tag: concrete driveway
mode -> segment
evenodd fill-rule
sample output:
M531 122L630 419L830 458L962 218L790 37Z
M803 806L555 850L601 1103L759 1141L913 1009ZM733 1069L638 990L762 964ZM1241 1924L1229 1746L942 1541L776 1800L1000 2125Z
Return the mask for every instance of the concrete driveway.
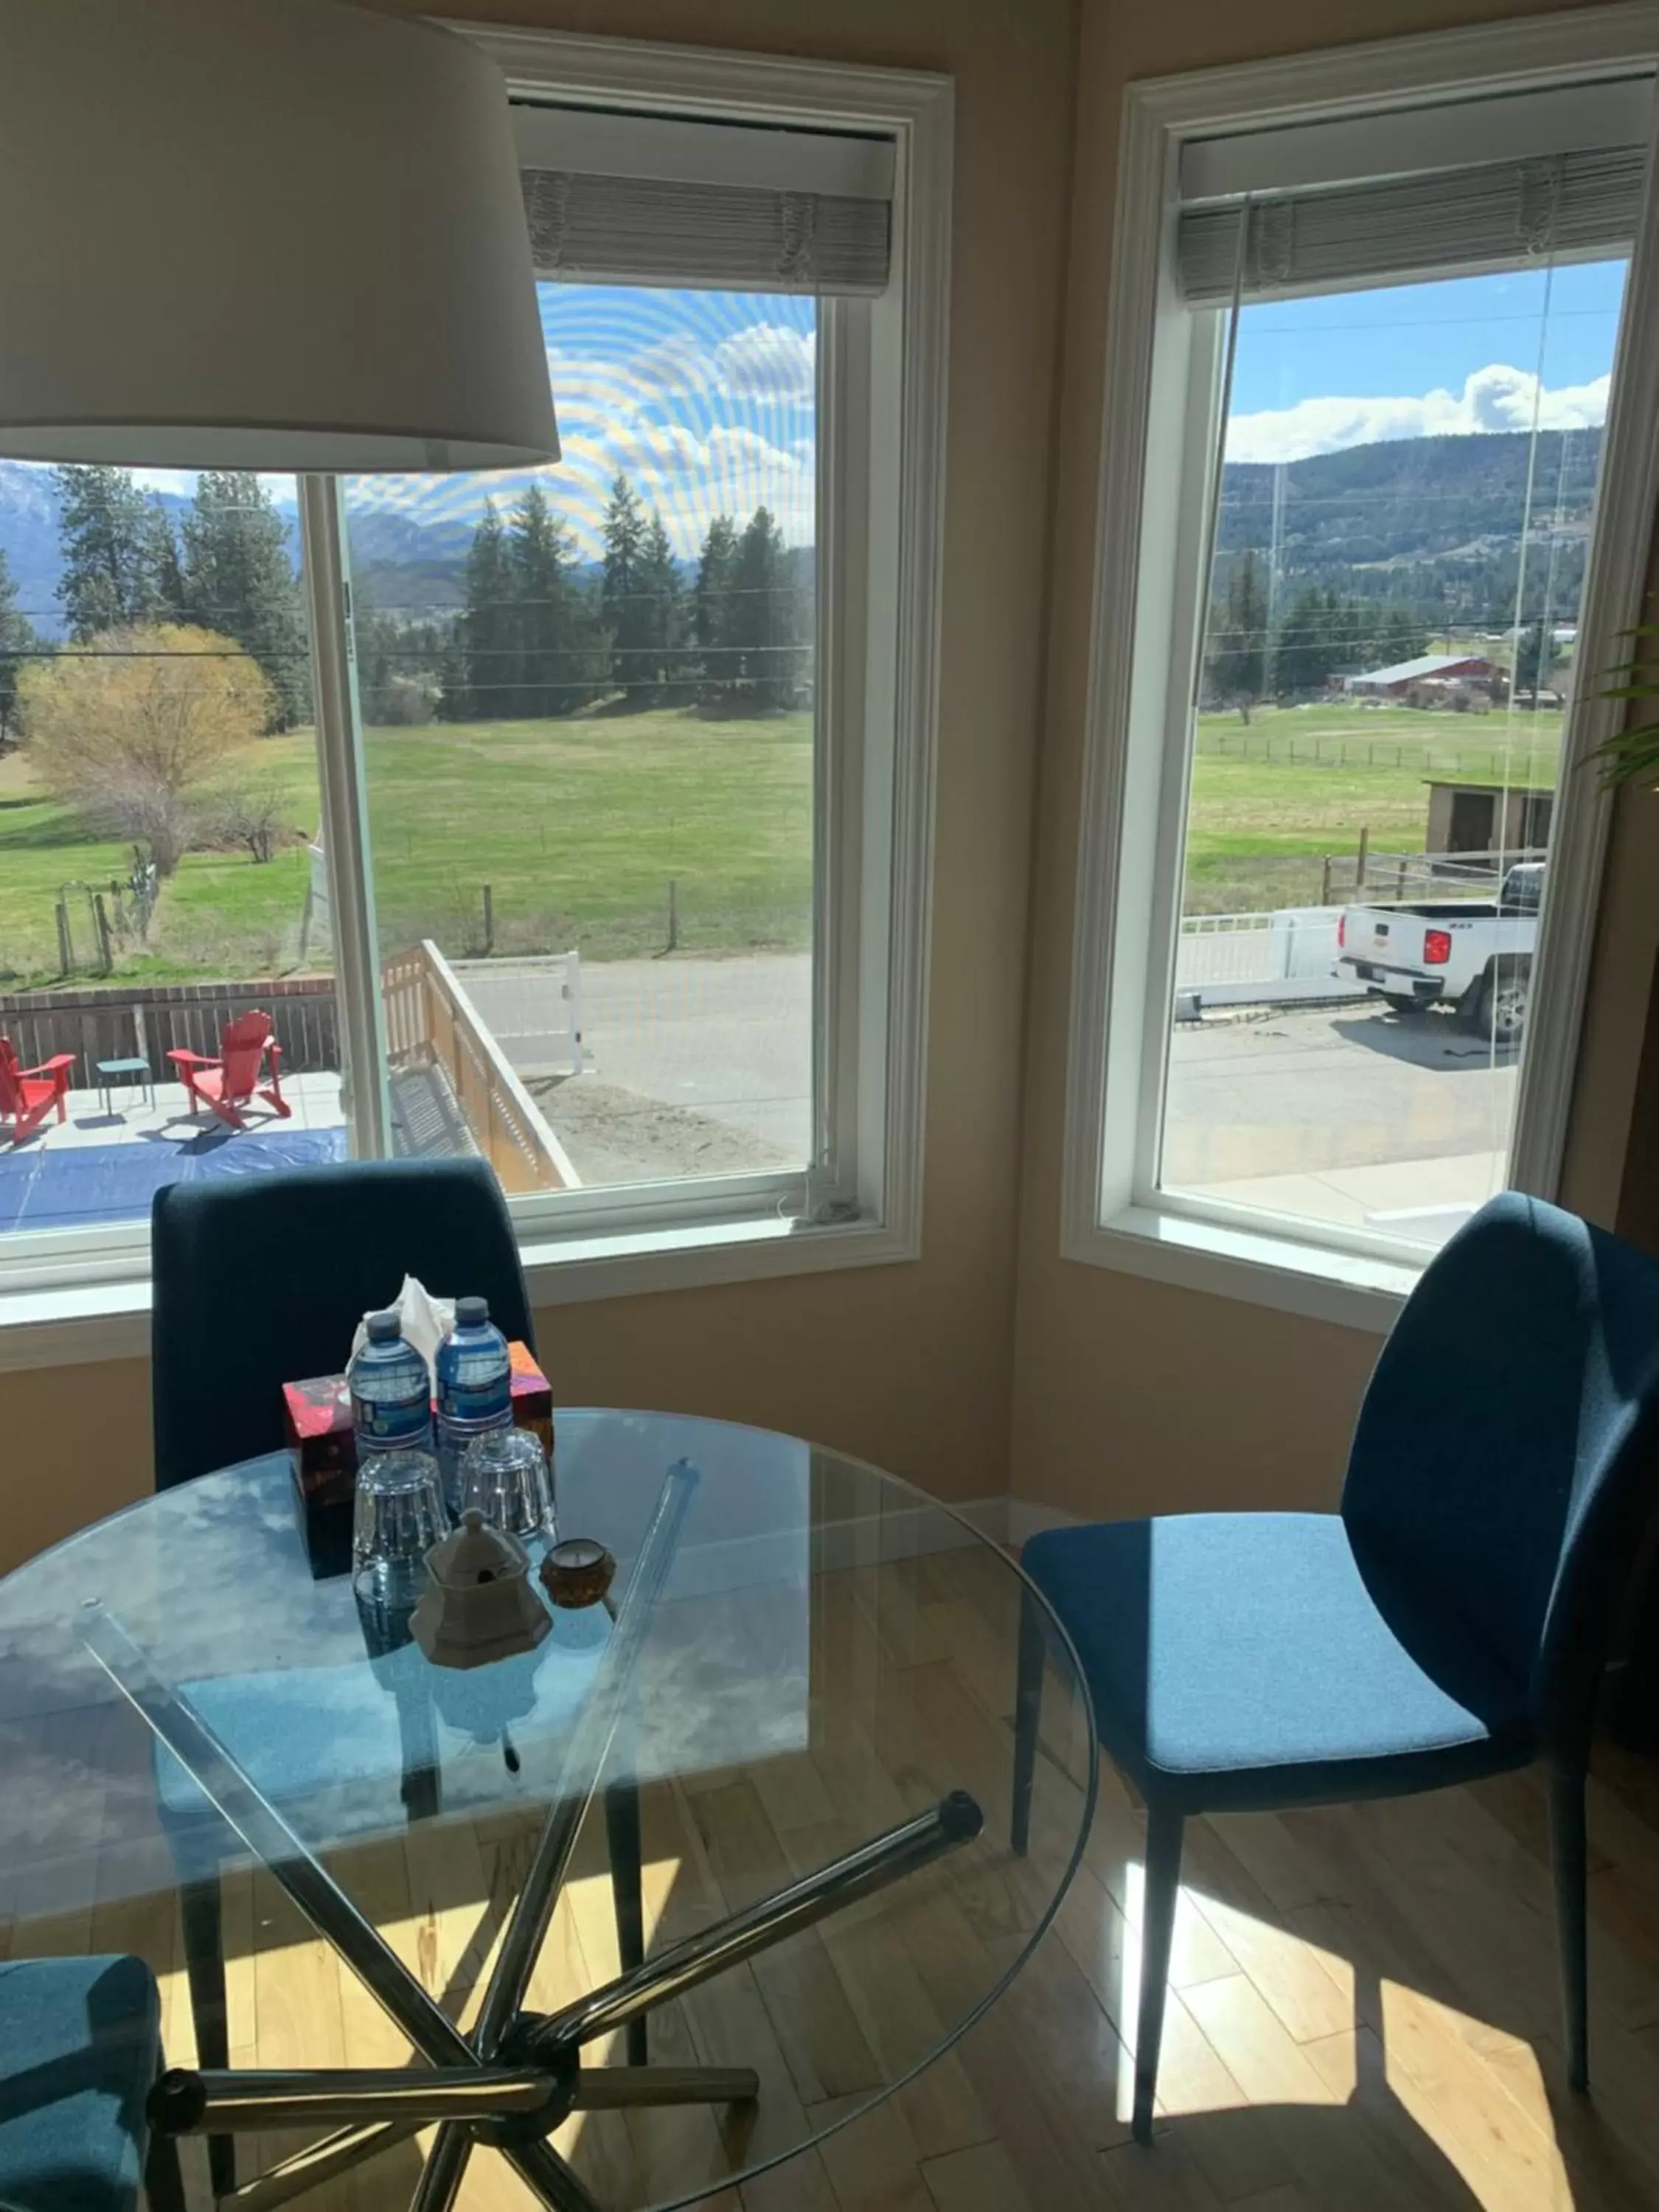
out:
M1449 1209L1443 1227L1455 1226L1454 1214L1500 1188L1516 1100L1516 1055L1494 1052L1445 1012L1397 1016L1373 1000L1317 1010L1279 1011L1176 1029L1171 1041L1163 1182L1168 1186L1314 1218L1360 1224L1382 1214Z
M1235 1013L1172 1031L1164 1175L1165 1184L1301 1216L1361 1223L1380 1215L1451 1208L1437 1235L1500 1184L1517 1080L1514 1055L1494 1054L1446 1013L1397 1017L1376 1001ZM585 1039L592 1074L538 1093L586 1176L617 1180L804 1162L811 1149L811 960L805 953L587 963L581 974Z

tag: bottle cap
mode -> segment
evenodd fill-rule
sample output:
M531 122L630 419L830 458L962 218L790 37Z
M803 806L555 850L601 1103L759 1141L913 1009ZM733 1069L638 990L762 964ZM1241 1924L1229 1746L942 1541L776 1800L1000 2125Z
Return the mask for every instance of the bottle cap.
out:
M366 1323L367 1334L369 1341L377 1343L395 1340L400 1334L400 1317L395 1311L384 1310L368 1315Z
M488 1303L483 1297L471 1296L458 1299L455 1309L455 1320L458 1327L474 1328L488 1325L489 1318Z

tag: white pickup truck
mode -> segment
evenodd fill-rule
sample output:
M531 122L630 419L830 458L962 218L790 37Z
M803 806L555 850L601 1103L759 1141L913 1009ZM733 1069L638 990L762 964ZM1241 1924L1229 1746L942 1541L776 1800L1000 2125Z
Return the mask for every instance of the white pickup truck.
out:
M1469 1026L1502 1046L1518 1046L1524 1034L1531 969L1546 864L1528 861L1513 866L1504 878L1497 901L1364 905L1346 909L1340 921L1334 975L1358 981L1401 1013L1451 1005Z

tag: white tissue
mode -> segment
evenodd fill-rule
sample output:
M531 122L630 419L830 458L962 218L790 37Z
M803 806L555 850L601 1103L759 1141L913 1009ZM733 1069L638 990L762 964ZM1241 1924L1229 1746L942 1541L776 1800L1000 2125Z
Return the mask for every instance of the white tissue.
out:
M385 1309L398 1315L402 1336L424 1356L435 1393L435 1359L437 1350L453 1323L455 1300L434 1297L416 1278L406 1274L397 1297ZM350 1356L354 1358L367 1340L367 1315L354 1336Z

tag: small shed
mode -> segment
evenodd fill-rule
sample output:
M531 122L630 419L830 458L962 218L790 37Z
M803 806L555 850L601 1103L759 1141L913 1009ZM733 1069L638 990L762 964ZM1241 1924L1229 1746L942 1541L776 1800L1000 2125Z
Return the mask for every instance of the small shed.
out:
M1432 854L1452 854L1544 850L1548 845L1555 794L1553 789L1489 783L1430 780L1426 850Z

